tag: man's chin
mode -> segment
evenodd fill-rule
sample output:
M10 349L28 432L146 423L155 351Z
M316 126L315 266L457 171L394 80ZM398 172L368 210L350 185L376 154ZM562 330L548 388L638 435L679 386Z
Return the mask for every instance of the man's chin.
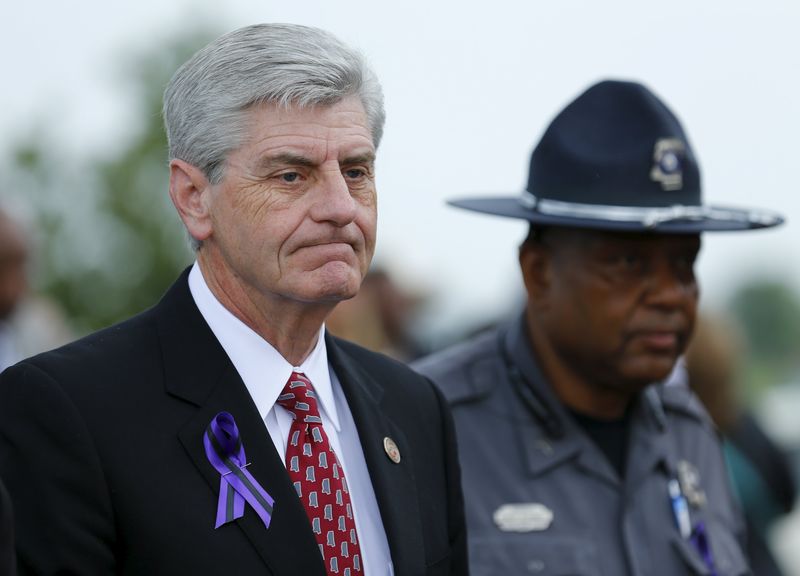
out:
M350 299L356 296L361 283L350 278L346 279L327 279L311 286L305 298L308 302L327 303L335 304L341 301Z
M649 384L665 380L669 377L673 370L677 359L673 356L669 356L648 361L632 367L628 372L629 380L639 386L643 387Z
M337 304L341 302L352 298L357 294L344 291L340 292L329 292L323 293L319 295L315 298L315 302Z

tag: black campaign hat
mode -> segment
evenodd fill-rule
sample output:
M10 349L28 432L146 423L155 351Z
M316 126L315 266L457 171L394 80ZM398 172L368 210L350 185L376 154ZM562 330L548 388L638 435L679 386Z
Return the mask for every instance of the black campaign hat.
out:
M781 215L763 210L708 206L702 204L699 166L684 131L675 115L646 87L632 82L604 81L590 87L555 117L532 153L527 189L517 196L458 199L449 201L451 205L479 212L529 220L532 224L626 231L650 231L664 233L692 233L706 231L742 230L775 226L783 222Z

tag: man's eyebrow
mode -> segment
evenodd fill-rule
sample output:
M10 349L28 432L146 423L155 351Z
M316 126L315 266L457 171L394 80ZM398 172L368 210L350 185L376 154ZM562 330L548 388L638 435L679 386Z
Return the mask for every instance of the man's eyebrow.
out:
M308 167L312 167L316 164L312 160L302 155L290 153L279 153L279 154L267 156L260 159L257 165L259 169L266 171L276 168L289 166Z
M345 165L349 165L366 164L370 165L374 164L376 156L374 152L366 152L366 153L348 157L342 160L339 164Z
M317 164L309 158L301 155L288 152L284 152L262 158L257 165L260 170L267 171L280 167L294 166L303 167L313 167ZM376 156L374 152L366 152L366 153L348 157L342 160L339 164L348 165L364 164L373 165L375 161Z

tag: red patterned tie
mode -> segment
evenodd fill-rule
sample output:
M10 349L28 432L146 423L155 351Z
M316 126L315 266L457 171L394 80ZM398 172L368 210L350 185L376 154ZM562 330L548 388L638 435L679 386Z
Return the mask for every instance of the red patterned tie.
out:
M352 576L363 574L360 548L344 473L324 431L318 408L317 398L311 383L303 373L293 372L276 402L292 414L293 421L289 434L286 453L286 466L295 488L305 507L329 575Z

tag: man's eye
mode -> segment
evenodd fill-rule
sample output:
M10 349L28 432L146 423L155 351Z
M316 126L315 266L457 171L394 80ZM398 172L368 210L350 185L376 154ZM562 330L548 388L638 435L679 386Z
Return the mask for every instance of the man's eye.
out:
M346 178L347 177L353 179L357 179L362 177L365 175L365 171L361 169L349 169L345 171Z
M616 257L616 265L621 267L633 269L639 267L642 263L642 259L639 255L633 254L622 254Z
M283 181L287 183L291 183L295 182L299 179L300 175L298 173L294 172L290 172L288 173L284 173L280 175L280 177Z
M681 270L693 270L696 260L696 255L680 255L674 259L674 263L677 268Z
M633 275L637 276L641 275L647 267L646 259L642 255L634 253L618 253L607 260L608 271L616 275L625 276Z

